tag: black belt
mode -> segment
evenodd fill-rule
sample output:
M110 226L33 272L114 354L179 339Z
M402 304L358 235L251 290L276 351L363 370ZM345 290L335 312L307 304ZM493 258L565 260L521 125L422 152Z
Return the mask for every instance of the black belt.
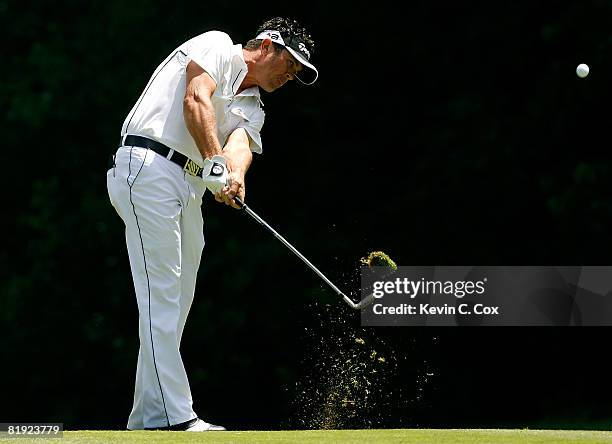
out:
M123 143L124 146L134 146L149 149L164 157L180 166L184 171L193 176L202 177L203 168L186 156L176 151L157 141L145 137L134 135L127 135Z

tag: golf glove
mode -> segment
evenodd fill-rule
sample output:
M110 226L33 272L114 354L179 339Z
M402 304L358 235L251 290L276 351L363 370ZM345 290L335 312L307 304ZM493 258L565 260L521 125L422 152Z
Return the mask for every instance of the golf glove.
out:
M202 175L203 180L207 188L214 194L221 192L227 183L228 173L225 156L219 155L214 155L212 158L204 160Z

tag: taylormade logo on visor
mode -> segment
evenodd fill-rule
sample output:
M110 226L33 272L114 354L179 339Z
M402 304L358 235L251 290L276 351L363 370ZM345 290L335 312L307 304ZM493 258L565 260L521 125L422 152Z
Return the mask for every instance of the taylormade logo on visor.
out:
M299 42L298 46L301 52L305 53L308 59L310 58L310 53L307 49L304 43L300 42Z

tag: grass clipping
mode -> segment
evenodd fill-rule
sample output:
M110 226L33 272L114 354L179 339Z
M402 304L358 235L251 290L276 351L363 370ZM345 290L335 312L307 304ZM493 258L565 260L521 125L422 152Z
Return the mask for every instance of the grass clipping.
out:
M396 359L392 350L376 334L372 329L368 330L355 324L355 312L349 312L336 305L319 307L318 318L319 324L305 329L313 345L304 367L310 369L308 376L298 385L299 427L322 429L369 428L382 422L388 399L388 393L385 383L388 375L394 372ZM372 267L386 266L393 270L397 269L395 262L386 254L380 251L375 251L360 259L360 264Z
M395 262L385 253L381 251L375 251L368 254L368 256L361 258L360 261L361 264L369 267L380 266L386 266L390 268L394 271L398 270Z

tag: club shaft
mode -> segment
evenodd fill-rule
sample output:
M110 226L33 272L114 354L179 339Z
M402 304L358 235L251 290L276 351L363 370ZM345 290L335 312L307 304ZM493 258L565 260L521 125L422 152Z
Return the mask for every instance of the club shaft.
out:
M235 197L236 202L246 213L269 231L308 266L322 279L339 295L353 308L356 308L356 304L349 298L315 266L281 235L277 232L260 217L245 204Z

